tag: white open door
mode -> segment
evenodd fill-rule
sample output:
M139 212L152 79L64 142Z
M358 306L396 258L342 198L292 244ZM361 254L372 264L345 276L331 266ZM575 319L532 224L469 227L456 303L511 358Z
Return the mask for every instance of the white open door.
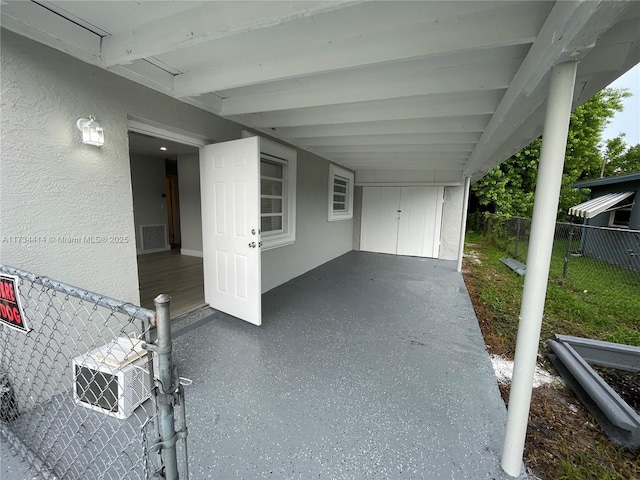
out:
M261 274L260 233L260 153L259 136L204 146L204 159L201 163L201 179L203 256L205 300L211 307L257 325L261 325Z

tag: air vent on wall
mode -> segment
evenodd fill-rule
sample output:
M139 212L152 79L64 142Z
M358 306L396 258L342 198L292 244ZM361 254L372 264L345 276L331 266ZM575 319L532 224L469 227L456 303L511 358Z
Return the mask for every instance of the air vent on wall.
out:
M155 225L144 225L140 227L141 231L142 245L142 251L157 250L165 249L167 244L166 239L166 225L162 224Z

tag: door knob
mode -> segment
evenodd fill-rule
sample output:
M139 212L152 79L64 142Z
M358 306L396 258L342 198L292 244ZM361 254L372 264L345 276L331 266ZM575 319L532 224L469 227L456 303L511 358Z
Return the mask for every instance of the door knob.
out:
M256 248L256 244L255 242L251 242L250 244L249 242L249 247L252 248Z

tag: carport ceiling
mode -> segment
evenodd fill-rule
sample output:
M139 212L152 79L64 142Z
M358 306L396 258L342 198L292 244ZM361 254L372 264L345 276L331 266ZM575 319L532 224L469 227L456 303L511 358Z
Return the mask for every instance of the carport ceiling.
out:
M2 26L188 103L299 146L355 170L401 169L433 171L434 178L472 176L476 179L541 134L549 73L552 66L567 60L580 60L574 101L577 106L640 61L640 2L416 1L187 2L11 1L2 4Z

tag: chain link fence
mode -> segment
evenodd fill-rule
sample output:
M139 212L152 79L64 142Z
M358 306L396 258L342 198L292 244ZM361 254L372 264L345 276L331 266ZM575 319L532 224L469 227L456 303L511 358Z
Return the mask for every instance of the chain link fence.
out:
M591 301L588 294L607 299L609 314L637 321L640 310L640 231L558 222L556 225L549 278L551 282L563 285L566 289L583 294L584 301ZM469 229L483 234L490 242L504 251L505 255L526 264L531 226L531 218L511 217L483 214L474 214L469 216Z
M156 317L169 321L168 296L158 313L0 264L0 432L14 448L45 479L123 479L178 478L179 471L188 478L186 455L186 429L184 419L184 399L176 368L172 368L170 330L168 340L154 339ZM174 418L173 405L180 405L178 419Z

